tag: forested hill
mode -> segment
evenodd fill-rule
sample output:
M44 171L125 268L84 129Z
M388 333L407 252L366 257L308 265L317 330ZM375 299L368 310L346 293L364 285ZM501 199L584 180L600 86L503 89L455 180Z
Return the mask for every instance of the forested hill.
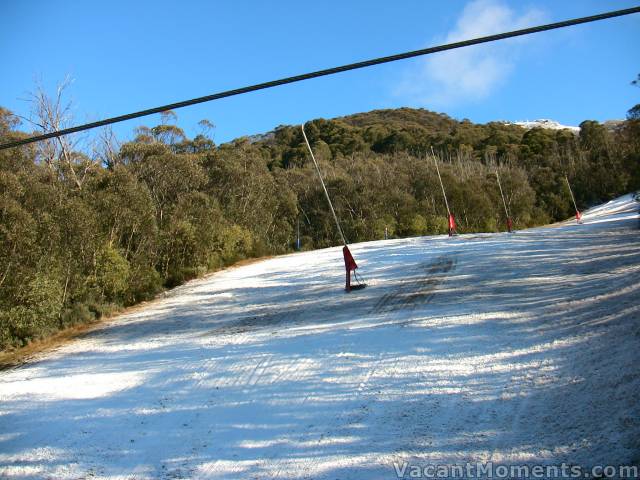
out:
M89 148L77 149L69 137L0 152L0 348L9 348L75 323L89 321L113 309L149 298L161 289L246 257L281 253L293 250L298 225L304 250L338 244L338 238L298 126L281 126L266 135L242 138L219 146L212 141L210 122L202 121L202 134L187 139L174 113L166 112L159 125L138 127L133 141L120 144L106 132ZM494 173L498 168L509 209L518 229L570 217L573 209L565 182L565 174L572 184L580 209L640 187L640 108L631 109L629 119L612 129L593 121L582 122L579 136L568 130L528 129L496 122L482 125L423 110L405 108L357 114L332 120L313 120L305 128L320 162L347 239L352 242L394 237L446 232L445 208L432 159L426 156L434 147L450 202L461 232L501 230L506 220ZM0 108L0 138L2 142L27 135L12 113ZM55 125L60 116L53 103L41 99L45 108L39 108L41 125Z
M339 154L348 155L357 152L390 153L406 152L416 156L422 156L432 147L453 151L464 145L480 151L487 145L513 145L521 143L526 130L519 126L496 122L485 125L474 124L468 120L457 121L444 114L421 109L401 108L400 109L378 110L327 120L320 119L312 121L308 127L318 139L330 146L333 157ZM283 126L264 136L265 143L276 148L274 159L282 161L285 166L290 159L291 152L276 147L299 147L298 142L301 138L296 130L291 136L292 127Z

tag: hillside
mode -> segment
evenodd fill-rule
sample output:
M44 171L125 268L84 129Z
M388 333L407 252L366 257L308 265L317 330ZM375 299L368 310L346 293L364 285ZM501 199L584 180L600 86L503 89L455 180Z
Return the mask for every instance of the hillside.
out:
M138 127L132 140L121 144L107 133L89 150L78 148L73 136L0 152L0 351L10 351L65 329L92 322L122 308L154 297L157 293L241 260L293 252L299 240L304 251L338 244L332 218L298 126L280 126L270 133L216 146L206 121L203 133L189 139L172 112L164 112L159 125ZM319 119L306 122L306 131L319 162L347 239L356 242L439 234L447 231L447 212L434 162L438 165L459 233L504 231L508 215L518 230L569 218L575 214L567 183L571 184L578 209L588 208L640 187L640 120L632 116L613 130L595 121L582 121L579 136L568 130L523 127L496 122L477 124L420 109L403 108L356 114L331 120ZM19 130L21 120L0 107L0 140L18 138L28 134ZM498 173L504 194L504 204L497 183Z
M158 300L107 323L89 335L15 370L0 373L0 476L4 478L230 478L301 478L330 479L395 478L404 461L419 465L488 462L505 465L576 465L637 464L640 460L640 404L635 400L640 389L640 331L637 300L640 281L639 204L629 195L584 213L584 226L570 222L508 234L469 234L453 238L435 236L360 243L351 248L370 287L348 295L342 291L343 269L339 247L282 256L191 281Z

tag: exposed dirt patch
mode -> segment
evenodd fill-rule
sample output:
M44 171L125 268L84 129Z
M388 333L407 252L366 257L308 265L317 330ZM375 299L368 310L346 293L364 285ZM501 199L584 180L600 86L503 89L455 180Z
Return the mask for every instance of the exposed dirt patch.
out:
M413 275L407 280L400 284L391 292L384 295L375 305L371 311L373 313L378 313L394 311L404 309L412 309L429 302L433 298L436 288L444 279L447 273L455 267L455 259L443 256L430 263L421 264L418 268L420 274L417 278Z
M299 319L303 309L298 310L276 311L253 314L232 322L226 322L218 327L204 333L203 336L218 335L232 335L249 331L276 326L285 323L290 323Z

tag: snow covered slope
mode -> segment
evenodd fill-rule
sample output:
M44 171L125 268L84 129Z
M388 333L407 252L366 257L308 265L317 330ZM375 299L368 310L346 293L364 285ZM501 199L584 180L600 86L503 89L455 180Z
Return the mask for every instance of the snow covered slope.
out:
M526 129L541 128L556 130L569 130L576 134L580 133L580 128L575 126L569 126L563 125L556 121L547 119L540 119L538 120L528 121L505 122L507 124L512 124L520 126Z
M640 462L640 253L638 205L629 195L584 213L585 225L565 224L508 234L463 235L457 238L431 237L362 243L351 249L371 287L345 295L340 248L289 255L225 271L175 289L167 297L113 320L96 331L20 368L0 373L0 478L260 478L369 479L396 478L393 462L460 464L469 461L508 464L600 464Z

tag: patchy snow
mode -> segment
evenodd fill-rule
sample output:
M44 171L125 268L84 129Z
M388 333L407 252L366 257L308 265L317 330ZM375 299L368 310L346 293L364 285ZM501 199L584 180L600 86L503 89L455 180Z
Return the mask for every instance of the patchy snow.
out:
M167 478L260 478L367 479L396 478L393 462L452 464L479 462L594 465L640 461L640 305L640 243L638 239L638 203L629 195L584 213L582 226L572 222L509 234L480 234L381 241L354 245L352 251L371 287L347 295L342 291L343 273L340 247L289 255L217 273L175 289L166 297L113 320L93 332L29 364L0 374L0 478Z
M566 129L571 131L577 135L580 131L580 127L574 126L569 126L563 125L556 121L548 119L540 119L536 120L528 121L504 122L507 124L517 125L522 127L526 129L541 128L556 130L562 130Z

